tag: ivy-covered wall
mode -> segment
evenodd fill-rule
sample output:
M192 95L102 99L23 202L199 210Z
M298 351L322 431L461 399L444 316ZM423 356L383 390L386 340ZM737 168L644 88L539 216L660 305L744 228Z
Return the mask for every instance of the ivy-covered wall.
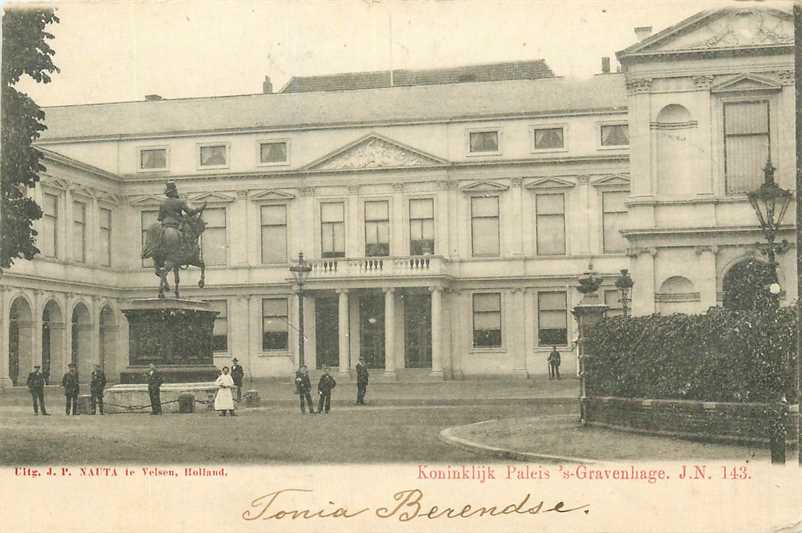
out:
M654 315L632 318L615 317L602 320L591 331L587 346L589 356L585 364L587 392L592 397L610 396L614 397L689 400L713 402L759 402L776 401L783 391L789 403L796 403L796 314L794 308L781 308L774 313L765 311L735 311L713 308L704 315Z

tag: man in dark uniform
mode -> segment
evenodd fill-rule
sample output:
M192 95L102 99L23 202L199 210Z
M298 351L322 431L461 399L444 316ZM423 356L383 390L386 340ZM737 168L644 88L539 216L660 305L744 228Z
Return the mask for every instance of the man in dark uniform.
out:
M44 392L45 378L40 369L40 365L34 365L34 371L30 373L27 379L27 385L32 396L34 413L35 415L39 415L39 406L41 406L42 415L48 416L45 406Z
M314 414L314 405L310 394L311 388L311 384L306 365L301 365L295 375L296 390L299 395L300 401L300 406L302 414L306 414L305 404L305 400L308 405L309 411L310 414Z
M90 408L92 416L96 414L96 408L99 407L100 415L103 415L103 397L106 380L105 374L99 365L95 365L95 368L91 375L90 384Z
M145 375L148 386L148 391L152 410L151 415L162 415L160 397L160 387L162 383L162 379L161 375L157 369L155 364L151 363L148 370L146 371Z
M69 370L63 377L62 383L64 390L66 406L65 407L66 415L78 415L79 381L75 363L70 363L68 366Z
M561 360L560 354L557 350L556 346L553 346L553 349L550 353L548 357L549 371L549 379L555 379L560 380L560 375L559 368Z
M150 236L146 241L146 248L143 252L143 257L153 257L154 246L161 250L177 250L186 245L181 233L181 228L185 215L194 215L205 210L205 202L200 208L191 208L184 199L180 199L175 182L168 182L165 189L165 199L161 201L157 218L160 224L157 228L160 234Z
M369 373L364 360L361 356L356 366L357 382L357 396L356 403L359 405L365 405L364 397L365 397L369 377Z
M334 378L329 373L329 368L324 368L323 372L318 385L319 398L318 409L319 414L323 413L328 414L330 410L331 393L336 385Z
M230 373L236 387L236 401L239 402L241 401L241 392L242 384L244 376L244 370L241 365L238 364L238 359L233 357Z

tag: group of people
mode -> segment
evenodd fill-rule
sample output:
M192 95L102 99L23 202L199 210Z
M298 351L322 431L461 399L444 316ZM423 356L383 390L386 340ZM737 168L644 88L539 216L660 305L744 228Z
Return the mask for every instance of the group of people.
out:
M80 390L79 378L76 365L71 362L68 366L68 372L63 375L62 382L65 398L65 412L66 416L79 414L78 401ZM44 392L44 388L47 381L40 365L34 365L34 370L28 375L27 385L32 397L34 414L39 415L40 409L43 416L50 416L46 409ZM107 382L105 374L100 365L96 365L90 376L90 414L95 415L99 408L99 413L103 416L103 394Z
M336 386L336 382L329 372L329 368L325 367L318 383L318 403L316 411L311 395L312 385L306 365L301 365L295 375L296 392L299 396L301 414L306 414L308 405L308 414L326 414L330 413L332 391ZM367 389L369 374L364 359L360 358L356 366L357 382L357 405L365 405L365 397Z

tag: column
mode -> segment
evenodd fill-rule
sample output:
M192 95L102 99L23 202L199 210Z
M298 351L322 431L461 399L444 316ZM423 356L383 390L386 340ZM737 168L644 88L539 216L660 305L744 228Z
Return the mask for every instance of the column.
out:
M697 312L704 313L709 307L717 305L717 275L716 256L718 252L718 246L700 246L695 249L695 253L699 258L699 264L698 287L700 294L700 308Z
M431 362L432 366L431 375L438 377L443 377L442 360L442 331L443 327L442 312L442 298L443 288L438 286L429 287L431 294Z
M511 296L512 322L513 326L510 332L510 343L509 347L512 352L513 360L513 364L512 375L525 378L528 377L526 358L527 354L525 329L526 316L524 304L524 288L514 288L511 292Z
M64 194L64 210L58 213L57 224L57 239L58 257L68 263L74 262L72 241L73 223L73 206L72 191L68 188Z
M42 333L42 303L44 299L43 291L39 290L33 291L32 306L32 331L33 335L31 341L31 364L41 364L42 360L42 348L43 344ZM27 374L23 377L27 378Z
M311 369L317 368L316 337L316 299L307 292L304 293L304 316L305 356L307 366Z
M385 375L389 377L395 377L395 320L395 288L384 288L385 306Z
M438 184L438 191L435 198L435 208L434 212L435 218L435 247L434 254L446 257L450 257L450 241L449 228L451 213L448 206L449 201L447 189L448 183L441 180Z
M7 289L0 285L0 390L11 387L12 383L9 377L9 342L8 338L9 324L9 318L6 312L7 308L6 299Z
M338 299L338 341L339 363L339 374L345 376L349 374L350 345L349 332L349 301L347 289L337 289Z
M245 265L249 264L249 257L248 246L251 241L257 242L249 237L249 230L252 223L248 215L248 190L239 190L237 193L237 198L229 210L229 218L231 227L228 228L230 247L229 253L230 261L232 266Z
M521 221L523 214L523 203L522 178L512 178L510 181L511 185L510 190L511 194L508 200L511 210L509 220L516 221ZM509 254L514 257L520 257L524 255L524 235L525 231L520 228L516 228L512 225L508 224L506 230L502 232L507 236L506 242Z

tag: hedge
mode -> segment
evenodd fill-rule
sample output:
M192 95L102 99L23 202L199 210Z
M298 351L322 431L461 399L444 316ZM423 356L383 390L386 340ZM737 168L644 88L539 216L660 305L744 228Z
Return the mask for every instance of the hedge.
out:
M586 390L590 396L612 396L628 398L672 399L726 402L761 402L778 400L781 390L791 404L796 401L796 342L797 320L795 308L781 308L775 312L735 311L713 308L704 315L654 315L632 318L615 317L603 319L592 328L586 345L589 356L585 363Z

